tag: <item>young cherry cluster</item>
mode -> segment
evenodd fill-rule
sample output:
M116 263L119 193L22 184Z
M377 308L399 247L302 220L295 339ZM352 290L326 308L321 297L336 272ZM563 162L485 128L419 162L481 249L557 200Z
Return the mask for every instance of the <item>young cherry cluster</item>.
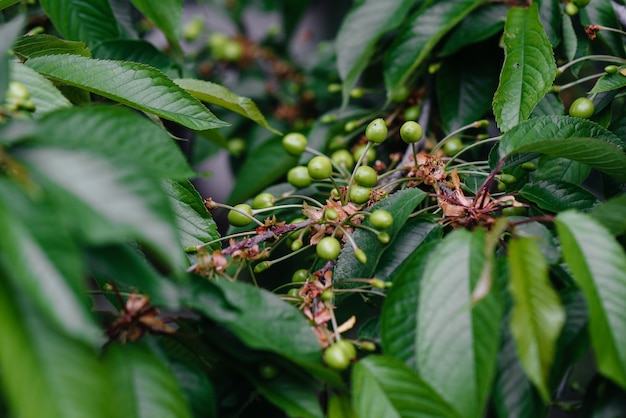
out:
M8 90L5 95L5 102L0 107L0 121L3 121L5 115L10 115L11 117L22 118L29 118L31 113L35 111L36 107L27 88L22 83L15 81L10 81Z

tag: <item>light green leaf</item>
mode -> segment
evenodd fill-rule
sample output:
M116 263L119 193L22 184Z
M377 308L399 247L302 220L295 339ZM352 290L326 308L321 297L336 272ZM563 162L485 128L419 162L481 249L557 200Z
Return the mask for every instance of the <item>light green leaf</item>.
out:
M398 16L405 16L416 0L365 0L355 4L344 19L336 38L337 58L337 65L339 74L343 81L343 108L347 105L350 93L375 51L375 44L384 33L398 26L402 21Z
M212 217L205 207L202 199L191 183L187 181L183 181L179 182L166 179L163 183L164 190L169 197L177 219L178 229L181 236L181 243L185 248L192 246L201 245L219 238L217 226ZM216 249L221 247L219 242L207 247Z
M13 416L24 418L59 417L70 418L110 418L115 416L115 405L109 401L113 389L106 380L104 370L98 360L94 349L70 338L49 323L45 322L43 316L28 304L29 300L22 294L12 292L6 281L0 279L0 332L3 337L0 347L0 381ZM14 267L0 263L0 272L3 276ZM55 303L64 303L60 299Z
M624 194L613 198L596 207L590 214L592 216L599 222L605 226L613 235L620 235L626 233L626 194Z
M318 365L321 361L321 348L305 316L298 310L272 293L245 283L222 280L205 281L198 280L193 283L187 295L183 297L182 302L185 307L195 310L228 329L250 348L277 353L301 365Z
M36 109L34 113L36 116L40 116L51 111L62 108L70 107L71 103L54 85L54 84L37 72L22 64L11 62L11 80L22 83L28 90L32 100L35 105Z
M191 79L175 79L174 82L179 86L201 101L219 106L240 114L259 124L275 134L282 135L279 131L273 128L268 124L263 115L252 100L248 98L239 96L229 90L224 86L206 81Z
M140 167L147 175L157 178L185 179L193 177L195 173L187 163L180 149L166 131L149 120L126 108L102 105L71 108L48 114L41 120L34 139L39 143L65 149L94 152L113 159L117 162Z
M554 357L556 343L565 320L565 314L557 293L549 283L548 274L548 266L538 244L532 238L518 238L509 241L508 248L509 278L509 288L514 300L514 305L511 316L510 323L511 331L515 339L518 354L525 372L538 389L545 403L550 401L550 392L548 388L549 373Z
M105 356L105 362L111 378L111 385L114 389L114 396L108 401L116 407L117 416L144 418L191 418L190 412L182 392L171 370L153 353L144 344L130 344L122 345L114 344L109 347Z
M417 368L424 379L465 418L481 416L490 392L495 371L496 357L499 343L501 307L495 292L490 292L476 303L472 303L472 295L483 274L486 258L485 250L486 238L484 231L479 229L473 232L460 229L448 234L429 258L420 284L417 323Z
M599 200L594 194L583 188L574 184L565 182L540 180L539 182L525 184L520 191L520 195L525 199L536 204L543 209L552 212L558 212L570 209L576 209L584 211L588 211L598 204Z
M91 244L119 243L132 239L138 239L159 256L170 268L179 269L186 265L174 226L174 219L167 199L160 188L158 181L144 174L138 168L128 165L114 165L111 161L83 152L38 147L21 151L18 156L33 170L39 182L45 185L56 203L67 218L68 224L78 232L85 234Z
M163 32L170 43L175 45L179 41L182 22L182 0L160 0L157 4L149 0L131 0L132 4L146 17Z
M539 19L537 3L532 3L528 8L512 7L508 13L504 32L505 60L500 77L500 83L493 100L493 108L497 123L501 131L505 132L529 117L533 109L549 90L556 75L556 66L551 45Z
M19 0L0 0L0 10L2 10L11 6L21 1Z
M362 359L353 366L351 379L353 383L352 393L355 412L361 418L375 418L444 417L453 418L459 416L450 405L437 394L429 384L404 364L390 356L371 355Z
M406 84L408 80L418 67L425 62L439 41L471 12L480 5L484 4L485 0L440 0L426 3L427 7L421 7L416 14L410 17L411 25L401 28L392 45L385 55L385 65L384 80L388 92L392 92L397 88Z
M178 77L180 71L175 70L175 65L171 58L166 55L149 42L142 39L117 39L115 40L105 41L93 48L93 58L112 60L130 61L148 65L156 68L171 76Z
M619 89L626 87L626 76L618 72L614 74L606 74L600 78L589 92L590 93L599 93Z
M132 62L92 59L74 55L53 55L34 58L27 61L26 65L57 82L68 84L122 103L134 108L159 116L195 130L212 129L228 125L218 119L196 99L155 68Z
M23 36L17 39L13 48L14 52L24 60L40 56L53 55L72 54L87 57L91 57L91 52L86 46L84 42L64 40L52 35L44 34Z
M617 136L598 124L587 120L566 116L545 116L521 123L505 133L499 144L499 158L525 152L541 153L553 156L566 158L580 162L608 173L621 180L626 180L626 155L622 149L622 143ZM520 158L519 163L525 160Z
M63 37L72 40L85 42L88 46L92 47L103 41L118 38L122 35L108 0L41 0L40 3L43 8L55 27Z
M333 277L335 281L356 277L371 277L375 270L382 255L389 247L401 229L411 213L427 195L419 189L411 188L394 193L387 198L372 206L370 210L384 209L390 212L395 220L392 225L386 232L391 236L391 243L386 245L379 242L372 233L363 229L358 229L352 234L356 243L366 254L368 259L366 264L359 262L354 255L354 250L351 245L344 245L335 268ZM372 227L367 217L363 224Z
M25 15L20 15L5 23L0 26L0 102L4 103L4 98L9 85L9 59L8 52L11 48L16 38L21 31L23 26L25 23Z
M12 183L0 182L0 194L3 198L0 202L0 228L3 232L0 236L0 263L8 271L3 275L23 297L27 297L37 310L55 326L66 334L84 342L96 346L102 342L101 334L90 314L90 307L83 295L86 290L83 280L83 274L79 251L48 200L43 197L35 201L30 200Z
M623 302L626 298L626 255L623 249L606 228L590 216L573 211L559 213L556 219L556 225L565 261L578 285L584 293L590 317L590 334L596 362L601 373L618 383L622 388L626 388L626 312L623 308Z

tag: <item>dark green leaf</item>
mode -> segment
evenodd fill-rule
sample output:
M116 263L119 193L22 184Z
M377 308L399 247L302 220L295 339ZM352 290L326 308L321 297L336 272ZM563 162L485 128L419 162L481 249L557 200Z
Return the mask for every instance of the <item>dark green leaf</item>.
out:
M86 46L84 42L64 40L52 35L44 34L24 36L17 39L13 48L15 53L25 60L39 56L52 55L72 54L87 57L91 57L91 52Z
M359 262L354 255L354 249L349 245L345 245L342 250L335 268L333 277L335 281L356 277L371 277L375 270L382 255L387 249L390 244L385 245L381 243L375 238L371 232L362 229L358 229L353 233L353 237L357 245L364 251L367 256L368 260L366 264ZM393 242L394 239L401 229L411 213L416 207L426 196L424 192L418 189L407 189L395 193L373 206L370 210L384 209L390 212L394 219L393 225L387 230ZM365 219L364 225L370 225L369 220Z
M580 20L582 25L596 24L611 28L618 28L622 26L616 14L611 1L605 0L600 0L589 4L588 7L580 8ZM603 44L609 49L611 54L622 58L626 57L624 47L623 34L608 30L602 30L597 33L597 37L595 42L599 42Z
M28 90L32 100L36 107L34 115L39 116L54 110L71 106L69 100L47 79L35 71L24 65L16 63L11 63L11 80L22 83Z
M386 32L398 26L402 20L397 17L407 15L410 8L416 0L366 0L355 4L343 21L336 40L337 56L337 65L339 74L343 81L343 107L347 104L350 92L375 52L375 45L378 39Z
M180 362L170 362L168 366L176 378L178 385L181 389L193 416L207 418L218 418L216 408L216 400L213 386L211 382L204 371L191 365Z
M2 10L11 6L21 1L19 0L0 0L0 10Z
M392 277L393 281L393 286L388 292L382 309L380 329L383 352L396 358L413 368L417 370L416 356L418 311L420 283L426 262L439 242L435 241L420 246L405 260Z
M589 214L594 217L597 221L604 225L613 235L620 235L626 233L626 195L620 195L594 208L594 210Z
M548 388L548 381L550 369L554 358L555 346L565 320L565 314L557 294L550 284L548 277L548 266L538 244L531 238L517 238L508 242L509 288L514 300L510 323L511 331L514 337L521 363L528 376L538 389L546 404L550 399L550 392Z
M536 204L543 209L552 212L558 212L570 209L576 209L584 211L590 210L599 203L597 197L592 193L577 185L565 182L540 180L542 181L526 184L520 191L521 196L530 201Z
M540 20L552 47L555 48L561 43L561 28L563 17L562 4L558 1L548 0L539 2L539 14Z
M92 47L103 41L118 38L122 35L108 0L41 0L40 3L43 8L55 27L63 37L72 40L85 42L88 46Z
M539 20L537 3L533 2L528 8L516 7L511 8L507 15L504 34L505 60L500 77L500 83L493 99L493 108L497 123L501 131L505 132L529 117L533 109L549 90L556 75L556 66L551 45L544 30L543 26Z
M122 345L114 344L109 347L106 353L105 360L110 376L114 394L113 398L108 401L114 405L118 416L145 418L157 418L161 417L184 418L191 417L187 404L173 374L162 361L143 344L130 344Z
M23 294L13 294L4 280L0 280L0 332L3 337L0 347L0 377L6 398L14 416L25 418L58 417L71 418L110 418L116 416L115 406L109 399L114 391L105 378L105 372L98 360L93 348L78 342L44 321L44 316L29 305ZM1 264L0 271L1 275L14 267ZM63 304L63 300L57 299L53 302Z
M158 178L186 179L195 176L194 172L187 163L180 149L173 141L167 132L149 120L126 108L101 105L67 109L48 114L42 118L35 138L37 142L71 150L83 150L97 153L123 163L140 167L149 175Z
M591 121L565 116L544 116L530 121L522 122L505 134L499 143L499 152L500 158L518 153L529 152L536 152L570 159L586 164L613 175L622 180L626 180L626 156L621 148L622 143L615 135L603 127Z
M179 86L187 91L195 97L205 102L216 105L240 114L266 128L274 134L281 135L281 133L269 125L260 111L251 99L237 95L221 85L206 81L190 79L177 79L173 81Z
M362 418L369 418L448 417L453 418L459 416L449 404L419 376L415 372L399 361L389 356L370 355L358 362L353 366L351 379L353 383L353 405L358 416Z
M572 211L559 213L556 219L556 225L565 260L576 282L583 292L589 309L591 339L597 365L601 373L618 383L622 388L626 388L626 311L622 309L626 294L626 255L620 245L604 227L590 216Z
M276 138L268 141L259 146L253 153L250 153L238 171L235 185L228 199L232 204L239 203L251 197L285 175L288 170L295 164L295 158L287 154L284 150L280 138Z
M419 66L425 62L438 42L454 27L476 8L486 2L483 0L442 0L433 2L426 2L427 6L419 9L417 13L410 18L411 24L401 29L396 37L394 42L386 54L384 78L387 91L392 92L397 88L406 84L409 78Z
M442 56L450 55L455 52L468 45L482 41L489 38L499 32L503 29L509 7L504 4L486 4L474 10L453 29L447 38L443 47L439 54Z
M187 181L178 182L170 180L166 180L163 184L164 190L169 197L177 219L178 229L181 236L181 242L185 248L192 246L201 245L219 238L220 236L217 230L217 226L212 217L205 207L202 199L191 183ZM217 242L208 247L216 249L222 246Z
M16 38L21 31L23 26L25 23L25 15L19 15L10 21L1 25L0 28L0 102L4 102L4 98L9 85L9 59L8 52L11 48Z
M472 295L481 278L487 261L485 252L486 238L484 231L479 229L473 232L459 229L448 235L429 258L420 283L417 328L417 368L423 378L427 381L452 405L457 407L457 411L461 416L470 417L481 416L491 389L491 384L495 371L496 358L499 341L501 308L496 293L492 291L473 304Z
M198 280L194 282L188 295L184 297L182 303L188 308L193 309L227 328L250 348L277 353L301 365L319 364L321 360L321 349L316 337L303 314L292 306L268 291L243 283L224 280L202 281Z
M0 228L3 232L0 236L0 262L8 272L3 277L9 280L13 287L29 300L40 313L66 334L94 345L101 342L101 334L90 314L88 300L84 297L85 287L79 251L47 199L43 197L33 202L11 183L3 182L0 186L0 195L4 198L0 202Z
M490 110L492 97L496 89L501 57L481 44L478 48L467 48L462 52L444 60L441 64L441 69L437 72L436 89L440 111L446 131L451 132L465 125L480 119Z
M538 160L537 169L534 174L535 180L561 181L579 185L586 179L591 171L591 167L585 164L582 164L572 160L564 158L554 157L543 155Z
M144 40L130 39L117 39L103 42L93 48L93 52L94 58L112 60L122 60L135 62L149 65L167 73L173 68L174 64L171 59L152 44Z
M182 10L183 2L180 0L162 0L155 4L149 0L131 0L132 4L147 18L162 31L172 46L176 45L180 37L180 32L182 24Z
M618 72L614 74L606 74L599 79L589 93L597 93L609 91L619 89L626 87L626 76Z
M74 229L85 234L87 239L94 244L117 243L136 238L158 254L169 267L178 269L186 265L176 232L173 226L174 221L167 198L163 193L158 182L131 165L115 165L106 159L86 153L40 147L22 151L19 156L36 172L38 181L46 186Z
M226 124L218 119L195 98L183 90L157 69L141 64L121 61L99 60L73 55L54 55L34 58L27 61L27 65L55 81L71 85L156 115L181 124L191 129L203 130L226 126Z
M531 113L531 117L538 117L548 115L564 115L565 109L563 103L560 99L556 94L546 94L541 100L535 107Z

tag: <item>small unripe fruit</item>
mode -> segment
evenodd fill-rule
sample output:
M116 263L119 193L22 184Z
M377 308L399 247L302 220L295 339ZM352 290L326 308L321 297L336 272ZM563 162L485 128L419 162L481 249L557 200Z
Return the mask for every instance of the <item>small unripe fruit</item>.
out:
M303 241L301 239L297 238L292 242L290 247L293 252L297 251L301 249L303 245Z
M372 167L368 166L361 166L357 168L355 174L354 179L359 186L367 187L371 187L377 184L378 179L378 175L376 171Z
M390 97L392 102L397 103L401 103L405 102L408 98L410 93L408 88L403 85L396 88L396 89L392 91Z
M274 203L274 197L271 193L263 192L265 193L261 193L254 198L252 202L252 208L257 209L263 209L272 207Z
M268 269L271 265L272 264L268 261L263 261L255 266L254 268L254 272L256 273L260 273Z
M336 151L331 155L331 159L337 166L342 167L349 170L353 167L355 162L353 157L351 153L345 149L341 149Z
M300 298L299 291L299 289L297 288L293 288L288 291L287 295L291 297Z
M595 110L595 106L591 100L585 97L579 97L572 103L569 109L569 115L575 117L586 119L590 118L594 114Z
M378 241L385 245L389 243L390 241L390 235L386 232L380 232L377 236Z
M283 137L282 142L283 147L288 154L298 157L303 153L306 147L308 142L306 137L300 133L294 132L288 134Z
M332 173L332 162L328 157L319 155L310 160L307 166L308 172L310 177L316 180L322 180L326 179L330 177Z
M456 154L463 148L463 144L460 138L458 137L453 137L448 139L447 139L443 146L444 151L448 156L452 156Z
M533 162L532 161L529 161L522 163L520 167L525 170L528 171L534 171L537 169L537 165Z
M388 131L385 121L381 118L377 118L370 122L366 128L365 135L369 141L378 144L382 143L387 137Z
M389 228L393 223L393 216L387 211L383 209L379 209L372 212L370 216L370 222L375 229L382 230Z
M371 188L361 186L357 185L351 185L349 193L349 197L352 202L356 204L363 204L369 201L371 192Z
M367 256L363 250L361 249L356 249L354 253L355 258L361 263L364 264L368 263L367 262Z
M227 219L230 224L237 227L242 227L247 225L251 223L252 219L248 216L235 210L229 211ZM252 209L250 205L246 204L239 204L233 207L251 216L252 214Z
M527 211L528 210L524 207L506 207L502 209L502 214L505 216L522 216L526 215Z
M565 13L571 16L575 16L579 12L579 8L576 4L571 1L565 4Z
M364 89L360 88L355 88L350 91L350 96L357 99L360 98L362 98L365 92Z
M609 65L605 67L604 66L604 71L608 74L614 74L618 72L619 68L618 66L614 65Z
M259 367L258 371L260 376L265 379L271 379L275 377L278 373L278 369L274 366L266 363L267 364L261 364Z
M243 54L243 47L239 41L230 39L223 45L222 57L225 61L234 62L238 61L242 58Z
M339 215L335 209L331 208L326 208L324 212L324 215L325 219L332 221L337 219L339 216Z
M247 147L247 145L244 139L240 138L234 138L230 140L229 140L227 145L229 153L235 157L238 157L242 155L245 151Z
M370 147L366 154L364 158L365 163L368 163L373 162L376 158L376 153L373 147ZM367 144L363 144L356 147L353 153L354 160L358 160L361 156L365 150Z
M407 121L416 120L419 118L420 114L420 110L419 106L415 105L409 107L405 109L404 116L405 120Z
M347 122L346 122L344 126L344 130L348 133L353 131L358 127L358 123L356 121L352 120Z
M324 260L329 261L335 260L339 255L341 250L341 246L339 242L335 237L328 236L321 239L316 246L316 252L319 257Z
M304 269L298 269L293 273L291 281L295 283L305 282L310 276L310 274L308 270Z
M10 81L8 90L6 93L6 98L14 99L18 101L24 101L30 99L30 93L26 87L22 83L15 81Z
M501 174L499 178L500 181L506 184L514 184L517 180L518 179L514 176L509 174Z
M224 48L226 44L229 40L225 34L219 32L215 32L210 34L208 38L208 45L211 51L211 55L216 59L222 59L224 54Z
M321 300L325 301L326 302L332 302L334 298L334 293L332 289L325 289L320 296Z
M339 347L349 358L351 360L355 358L356 358L357 352L356 354L356 349L353 343L347 340L343 339L337 341L334 345Z
M332 83L327 86L327 91L332 94L341 92L342 88L342 85L337 83Z
M345 353L343 349L336 344L334 344L324 350L323 358L325 363L331 368L339 371L344 370L348 368L351 362L351 358Z
M359 345L361 350L372 352L376 351L376 345L374 342L370 341L361 341Z
M414 121L407 121L403 123L400 129L400 135L403 141L407 143L415 143L420 141L423 135L423 129L420 124Z
M506 184L504 182L498 181L497 184L497 190L502 192L506 191Z
M385 289L386 287L386 282L380 279L375 278L370 280L370 285L371 283L372 287L379 289Z
M195 17L184 25L183 30L183 36L185 40L189 41L193 41L197 39L202 34L204 22L201 17Z
M303 166L296 166L289 170L287 175L287 179L289 183L295 187L299 188L303 188L308 186L311 184L312 180L309 174L307 167Z

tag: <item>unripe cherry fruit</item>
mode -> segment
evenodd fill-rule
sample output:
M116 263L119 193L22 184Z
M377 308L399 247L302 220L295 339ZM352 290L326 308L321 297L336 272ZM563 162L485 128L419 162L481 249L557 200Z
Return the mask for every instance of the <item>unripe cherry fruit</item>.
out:
M322 180L326 179L330 177L332 173L332 162L328 157L320 155L321 156L317 156L310 160L307 166L308 172L310 177L316 180Z
M355 184L350 187L349 196L350 200L356 204L363 204L369 201L371 192L371 188L365 187Z
M323 238L317 243L316 248L316 252L319 257L324 260L329 261L335 260L339 255L341 250L341 246L339 242L336 238L329 236Z
M324 351L323 357L324 361L329 367L339 371L348 368L351 362L356 356L356 350L353 344L346 340L339 340Z
M343 148L332 153L331 159L336 165L344 168L349 170L353 167L355 162L353 157L351 153Z
M387 137L388 131L385 121L381 118L377 118L370 122L366 128L365 135L369 141L378 144L382 143Z
M242 227L247 225L253 222L251 218L235 210L230 210L227 217L229 223L234 226L238 227ZM250 205L246 204L237 204L234 208L246 213L251 216L252 214L252 209Z
M306 137L300 133L294 132L288 134L283 137L282 142L283 147L288 154L298 157L303 153L306 147L308 142Z
M393 223L393 217L389 211L383 209L379 209L374 211L370 215L370 222L375 229L379 230L383 230L389 228Z
M364 161L367 163L373 162L376 158L376 152L373 147L370 147L364 157ZM363 144L358 146L354 149L353 156L355 160L358 160L361 156L365 150L367 144Z
M414 121L407 121L403 123L400 129L400 135L403 141L407 143L415 143L420 141L423 135L423 129L420 124Z
M595 113L595 107L593 101L585 97L579 97L572 103L569 109L569 115L575 117L586 119L590 118Z
M371 187L377 184L378 179L378 175L376 171L372 167L368 166L361 166L357 168L355 174L354 179L358 185L365 187Z
M303 188L308 186L311 184L312 180L309 174L307 167L303 166L297 166L292 168L288 171L287 178L288 182L292 185L298 188Z
M274 197L271 193L265 192L261 193L254 198L252 202L252 208L259 209L263 209L268 208L273 206L274 202Z

